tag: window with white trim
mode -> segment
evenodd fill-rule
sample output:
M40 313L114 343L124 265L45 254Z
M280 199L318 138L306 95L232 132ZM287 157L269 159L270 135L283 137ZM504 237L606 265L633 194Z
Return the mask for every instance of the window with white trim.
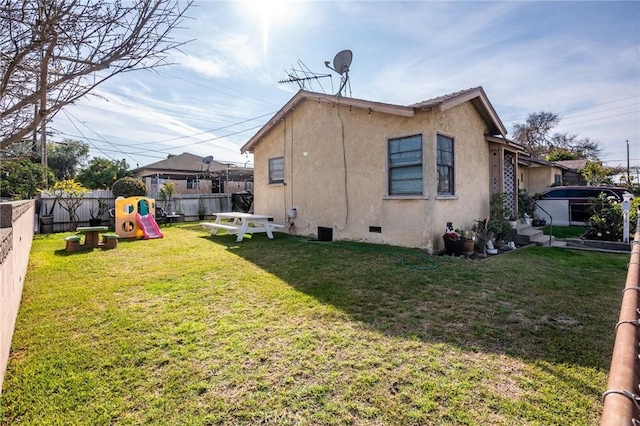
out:
M284 183L284 157L269 158L269 184L277 184Z
M388 177L389 181L388 194L392 196L395 195L423 195L423 171L422 162L423 158L422 149L422 135L415 135L407 137L388 139Z

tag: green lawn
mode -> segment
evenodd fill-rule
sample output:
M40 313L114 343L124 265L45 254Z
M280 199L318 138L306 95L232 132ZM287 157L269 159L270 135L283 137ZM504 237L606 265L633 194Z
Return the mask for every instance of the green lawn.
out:
M552 231L554 237L562 239L567 238L579 238L587 232L587 227L583 226L553 226ZM544 234L549 236L550 226L545 226L547 227L542 228Z
M62 234L35 238L0 408L3 424L143 424L412 425L504 425L594 424L598 423L629 256L531 247L478 262L456 258L415 256L416 251L359 244L325 244L302 242L279 233L273 241L260 234L238 244L232 236L211 237L197 225L187 224L164 228L165 239L121 241L116 250L66 254Z

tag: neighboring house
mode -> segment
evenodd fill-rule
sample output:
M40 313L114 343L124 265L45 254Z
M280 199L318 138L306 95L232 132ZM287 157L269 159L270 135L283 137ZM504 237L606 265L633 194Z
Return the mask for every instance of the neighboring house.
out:
M506 129L480 86L408 106L395 105L310 92L300 91L242 147L241 151L254 153L255 175L254 209L256 213L273 215L276 222L290 222L289 232L299 235L317 235L339 240L352 240L422 248L432 253L444 246L442 238L447 221L459 228L471 229L476 219L488 218L491 193L504 192L510 209L517 210L517 160L522 148L505 138Z
M150 194L156 194L164 182L174 182L175 194L200 194L223 193L230 194L241 191L253 190L253 169L218 162L213 160L209 163L204 163L205 158L188 153L177 155L169 155L168 158L133 170L134 177L141 179L145 182Z
M563 168L563 185L586 185L586 181L581 174L582 170L587 164L587 159L580 159L578 160L569 160L557 161L554 163Z
M548 189L552 186L563 185L563 168L552 162L526 156L519 156L519 188L525 191L532 196Z
M527 156L519 156L519 188L524 190L530 195L534 195L545 191L554 186L565 185L585 185L585 182L580 173L581 168L586 164L586 160L575 160L551 162ZM573 168L578 166L578 170Z

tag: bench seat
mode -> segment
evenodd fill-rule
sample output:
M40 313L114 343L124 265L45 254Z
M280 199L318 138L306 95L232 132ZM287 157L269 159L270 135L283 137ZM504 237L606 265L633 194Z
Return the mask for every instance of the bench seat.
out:
M83 249L83 247L80 243L80 239L81 239L79 235L71 235L73 236L68 236L64 238L64 239L66 243L66 248L65 248L67 252L74 252L79 251Z
M102 247L105 249L112 249L117 247L118 241L118 235L116 234L103 234L103 243Z
M225 230L229 233L235 233L240 230L240 225L228 224L222 223L202 222L201 225L206 228L210 228L213 236L218 229L221 229Z

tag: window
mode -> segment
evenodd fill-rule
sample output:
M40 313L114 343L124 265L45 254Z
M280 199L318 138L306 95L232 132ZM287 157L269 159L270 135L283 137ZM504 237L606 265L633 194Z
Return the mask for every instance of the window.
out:
M284 183L284 157L277 157L269 159L269 184L273 184Z
M392 139L388 139L389 176L389 195L422 195L423 191L422 145L422 135L416 135L414 136Z
M560 174L554 174L554 184L557 185L562 185L562 175Z
M187 189L199 189L200 187L200 183L198 179L194 178L188 178L187 181Z
M454 142L453 138L441 135L437 135L437 180L438 178L437 190L438 194L447 195L454 195Z

